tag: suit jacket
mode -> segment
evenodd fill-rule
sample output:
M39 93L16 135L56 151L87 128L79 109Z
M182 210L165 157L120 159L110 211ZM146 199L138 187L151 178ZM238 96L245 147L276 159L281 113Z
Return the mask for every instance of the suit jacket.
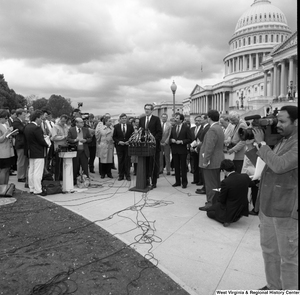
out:
M92 140L90 133L88 129L88 128L83 127L82 130L83 139L84 139L88 140L84 143L83 144L83 148L86 156L89 158L89 151L88 142L89 144ZM77 131L76 126L74 127L70 127L69 132L68 130L67 142L72 145L75 145L77 148L78 146L78 142L74 142L77 137Z
M18 149L24 149L24 144L25 138L24 133L25 123L22 122L19 118L15 118L15 119L12 124L14 130L18 129L19 131L19 132L15 137L15 148Z
M262 172L259 187L258 199L256 203L260 206L259 210L263 212L266 216L273 217L298 219L298 140L298 135L297 132L292 136L282 145L282 140L275 146L273 150L267 145L261 147L257 153L266 164ZM281 147L279 152L277 147Z
M204 137L203 144L201 145L199 159L199 165L201 168L212 169L216 169L220 168L221 163L224 158L223 148L224 140L224 133L221 126L217 123L216 123L208 129L208 130ZM209 162L211 163L206 167L203 166L203 163L206 164Z
M134 131L132 124L126 124L126 131L124 136L122 129L122 124L119 123L114 126L113 139L117 151L120 151L125 149L128 148L128 145L118 145L119 141L123 141L124 142L128 141L130 137Z
M201 143L200 144L199 146L198 144L197 151L199 154L200 152L201 145L203 144L203 142L204 138L206 134L210 127L210 126L208 123L204 128L204 125L202 125L200 131L198 133L198 137Z
M29 158L45 158L47 155L47 151L48 145L45 140L44 137L43 132L41 127L32 122L25 126L24 131L25 138L24 145L24 152L28 157Z
M226 222L230 223L238 220L240 216L248 216L248 187L251 181L250 177L246 174L242 174L233 172L226 178L221 182L221 190L217 198L217 202L212 205L208 210L208 211L212 210L215 211L215 219L221 222Z
M190 127L183 123L179 133L178 136L176 131L177 125L174 125L171 132L170 139L170 143L172 151L172 154L187 154L188 152L187 145L192 142L192 136L191 132ZM180 144L172 143L171 139L180 140L184 141L183 142L183 144Z
M162 130L161 123L160 119L156 116L152 115L148 125L148 128L152 135L155 137L156 141L156 152L160 151L160 142L162 138ZM140 128L141 126L144 130L145 128L146 120L146 116L145 116L141 118L140 117L139 126Z
M165 127L163 131L163 126L162 127L162 136L161 143L170 144L170 142L169 141L172 128L172 126L169 122L165 122ZM163 123L161 124L163 125Z

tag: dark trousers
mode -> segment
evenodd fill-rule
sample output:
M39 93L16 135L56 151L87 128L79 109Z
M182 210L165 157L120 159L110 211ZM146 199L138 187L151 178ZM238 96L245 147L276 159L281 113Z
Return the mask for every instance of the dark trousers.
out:
M88 177L89 177L88 164L88 159L86 155L84 150L77 150L77 156L71 160L73 160L73 176L75 184L77 181L77 175L78 177L80 170L80 166L82 169L84 174Z
M111 170L113 167L113 163L101 163L100 158L99 159L99 172L101 176L106 176L104 175L110 176L112 175Z
M54 156L52 162L52 166L53 166L52 170L54 170L55 179L56 181L61 180L62 180L63 166L63 158L60 158L58 152L54 152Z
M152 184L157 184L157 177L159 169L160 161L160 151L157 151L157 149L154 156L146 157L146 177L148 185L149 183L150 177L152 181Z
M190 166L193 166L193 182L199 183L201 179L200 180L200 175L199 158L199 154L195 152L191 152L191 159L192 161L190 162L194 164Z
M172 154L172 157L174 161L175 175L175 179L177 184L187 185L188 184L187 175L187 166L186 164L187 154Z
M257 201L258 190L257 181L251 181L249 185L249 186L251 189L251 197L253 206L255 209L256 199Z
M243 160L233 160L233 162L235 166L235 171L239 173L241 173L243 165Z
M213 198L215 194L215 190L214 192L213 189L220 188L220 169L209 169L203 168L203 170L202 170L205 182L205 186L207 199L206 205L211 206L212 204Z
M131 160L129 155L128 154L128 148L126 147L127 148L118 149L117 151L118 163L118 167L119 177L128 177L130 176L130 172Z
M93 171L94 169L94 163L96 155L96 146L89 146L89 154L90 152L89 165L88 163L90 171Z

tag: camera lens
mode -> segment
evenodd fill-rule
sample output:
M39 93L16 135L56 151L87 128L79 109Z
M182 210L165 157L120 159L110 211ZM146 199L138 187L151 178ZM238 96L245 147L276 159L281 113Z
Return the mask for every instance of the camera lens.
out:
M251 128L243 129L245 128L239 128L238 132L239 136L242 141L250 140L254 139L253 129Z

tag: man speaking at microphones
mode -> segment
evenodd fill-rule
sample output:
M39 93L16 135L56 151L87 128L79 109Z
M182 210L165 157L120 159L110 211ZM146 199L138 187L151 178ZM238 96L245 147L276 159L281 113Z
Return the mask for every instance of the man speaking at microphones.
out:
M154 108L153 104L145 104L144 108L145 112L145 116L140 119L139 126L146 130L149 130L151 134L155 137L156 143L155 155L150 157L146 157L146 182L149 187L150 184L150 177L152 182L151 185L151 189L156 188L160 161L160 143L162 136L162 130L161 123L159 117L152 115Z

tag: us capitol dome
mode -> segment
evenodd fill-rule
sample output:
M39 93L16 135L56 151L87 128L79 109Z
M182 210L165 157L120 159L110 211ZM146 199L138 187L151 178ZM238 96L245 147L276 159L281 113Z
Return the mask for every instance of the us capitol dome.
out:
M291 35L291 31L288 25L286 17L280 9L272 4L269 0L255 0L249 9L244 13L242 15L237 22L234 33L229 42L230 50L223 60L225 65L225 74L224 79L231 79L239 77L244 77L261 69L262 60L272 51L274 46L284 41Z

